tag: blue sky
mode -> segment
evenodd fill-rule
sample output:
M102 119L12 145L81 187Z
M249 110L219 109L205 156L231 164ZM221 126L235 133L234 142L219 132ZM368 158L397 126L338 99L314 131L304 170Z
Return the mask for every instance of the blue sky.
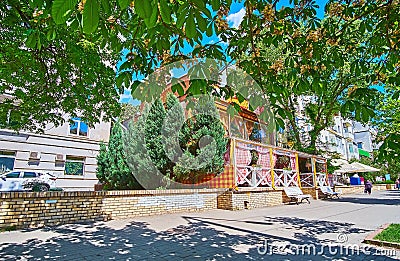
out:
M230 27L234 27L238 26L242 20L245 13L243 2L233 2L227 19ZM131 103L137 105L139 102L133 99L132 98L130 90L126 90L121 96L120 102L125 103ZM324 15L324 8L328 0L317 0L316 3L319 7L317 10L317 16L322 19ZM215 43L220 40L217 35L212 35L211 37L207 37L204 33L203 44L211 43ZM277 5L277 9L279 9L283 6L290 6L289 0L278 1L280 2ZM190 52L192 48L188 44L182 51L187 53ZM122 64L124 60L121 60L117 65L117 69ZM144 78L139 76L133 80L140 80ZM124 57L126 53L122 51L122 56ZM222 43L222 47L226 46L226 44Z

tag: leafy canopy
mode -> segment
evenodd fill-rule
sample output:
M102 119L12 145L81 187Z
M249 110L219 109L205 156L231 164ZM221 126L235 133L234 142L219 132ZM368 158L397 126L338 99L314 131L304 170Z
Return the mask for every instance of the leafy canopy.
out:
M134 89L137 83L132 81L132 76L140 75L146 77L162 65L183 59L207 57L230 61L250 74L262 87L279 115L290 120L292 116L284 107L291 93L310 93L317 96L320 102L327 104L333 96L332 110L325 106L310 106L309 115L314 121L316 133L329 120L332 113L337 110L352 113L356 119L367 121L373 117L373 107L367 105L373 94L370 87L377 84L398 86L400 81L399 72L400 5L398 0L376 1L355 0L343 1L329 1L323 22L316 14L317 2L310 0L291 0L289 6L277 9L281 1L242 0L245 16L238 27L229 27L227 20L232 0L110 0L32 0L28 2L6 0L0 10L1 33L6 37L1 43L1 83L0 94L10 93L18 99L1 104L1 117L16 129L25 128L37 122L61 122L60 110L70 113L82 112L90 122L98 120L102 110L109 116L118 109L114 102L124 86L130 86ZM119 72L115 80L110 69L103 65L106 60L115 65L114 55L118 53L125 49ZM264 56L263 48L280 47L283 55L278 60L269 60ZM204 43L203 38L214 34L221 40L217 43ZM197 94L210 89L189 88L188 93ZM233 91L225 91L225 98L235 95ZM244 52L251 59L240 59ZM398 90L392 94L398 98ZM396 136L388 135L390 141ZM278 125L283 125L277 116Z

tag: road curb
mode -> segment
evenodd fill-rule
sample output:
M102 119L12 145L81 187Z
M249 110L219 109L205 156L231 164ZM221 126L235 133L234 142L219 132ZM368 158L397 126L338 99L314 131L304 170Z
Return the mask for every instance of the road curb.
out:
M374 239L374 237L390 226L390 223L387 223L383 225L378 229L371 233L364 239L363 243L375 245L379 246L390 247L398 249L400 249L400 243L391 242Z

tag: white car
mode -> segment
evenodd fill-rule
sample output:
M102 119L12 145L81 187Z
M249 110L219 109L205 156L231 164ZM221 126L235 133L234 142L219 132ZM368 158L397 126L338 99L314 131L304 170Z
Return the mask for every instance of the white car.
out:
M0 175L0 191L47 191L51 188L56 187L56 181L57 177L49 173L42 173L34 171L13 171Z

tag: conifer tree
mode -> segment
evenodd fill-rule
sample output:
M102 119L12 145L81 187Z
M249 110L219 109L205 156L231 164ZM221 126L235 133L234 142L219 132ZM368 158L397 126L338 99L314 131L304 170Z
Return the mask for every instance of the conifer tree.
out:
M162 135L162 127L166 116L166 112L163 104L160 98L155 100L146 116L144 135L144 138L147 151L150 158L159 171L163 174L167 173L167 168L168 158L164 150Z
M125 151L125 155L127 163L131 170L132 174L141 186L146 189L154 189L162 186L163 177L156 167L153 161L150 157L150 154L147 148L145 140L146 115L149 113L149 108L147 105L141 115L136 122L131 121L126 132L124 136Z
M101 146L100 152L97 158L98 161L97 176L100 182L104 183L105 189L136 189L140 188L129 167L126 161L123 142L123 137L124 133L120 124L116 123L113 127L111 133L110 140L107 147L103 143Z
M194 118L186 122L190 135L186 136L184 153L174 168L174 173L179 181L189 181L192 183L196 183L201 176L205 174L214 174L216 175L222 172L224 167L224 154L226 150L227 140L224 136L225 135L225 131L219 118L219 114L213 99L210 97L203 97L198 99L193 111Z
M177 97L173 93L168 93L166 101L166 110L167 114L162 128L163 141L164 145L164 149L168 158L167 167L167 171L166 175L172 178L173 168L178 160L182 155L182 148L184 145L185 137L189 136L189 130L187 124L185 124L185 113Z

